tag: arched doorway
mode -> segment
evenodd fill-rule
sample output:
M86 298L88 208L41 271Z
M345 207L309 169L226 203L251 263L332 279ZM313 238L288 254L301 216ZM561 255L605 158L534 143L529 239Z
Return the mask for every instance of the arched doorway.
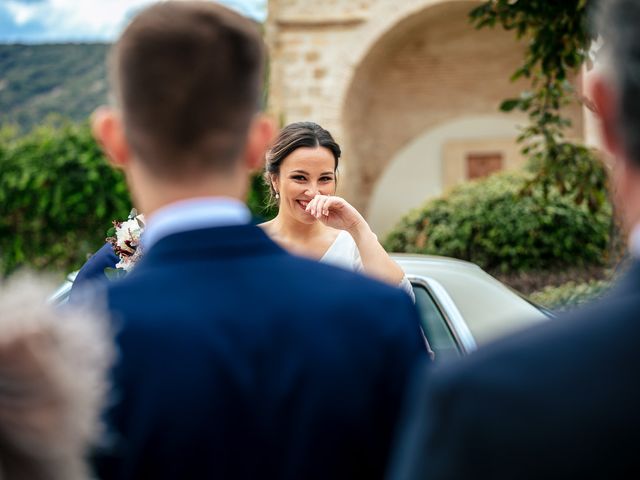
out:
M526 84L511 84L508 78L522 61L523 47L515 43L513 33L500 29L476 31L469 23L468 13L478 3L469 1L452 1L429 6L400 21L376 42L355 70L343 104L342 120L345 152L345 172L342 192L375 223L379 234L392 223L393 219L381 220L385 195L394 195L386 201L394 204L394 212L399 216L410 209L418 198L424 199L438 190L437 185L421 189L430 178L441 178L440 191L446 183L442 177L442 147L432 147L449 139L476 141L481 140L504 142L515 130L519 117L498 112L498 106L504 98L518 94ZM577 137L581 131L581 112L577 106L570 112ZM501 126L498 132L486 127L479 118L491 118ZM415 148L426 148L424 154L415 153ZM391 168L389 175L384 175L386 168ZM398 186L389 182L405 182ZM406 198L406 208L401 207Z
M452 187L478 176L490 173L489 171L473 171L474 160L490 157L499 161L488 166L500 169L518 168L523 164L523 160L513 140L517 135L518 131L512 119L504 115L495 115L469 116L453 120L425 131L398 151L383 171L376 183L369 202L368 219L370 226L379 234L387 234L400 218L410 210L419 207L428 199L442 194Z

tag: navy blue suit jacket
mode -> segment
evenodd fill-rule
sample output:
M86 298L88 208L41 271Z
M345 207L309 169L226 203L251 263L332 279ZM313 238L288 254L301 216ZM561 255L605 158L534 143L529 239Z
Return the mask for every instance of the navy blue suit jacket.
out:
M416 311L406 293L358 275L288 254L253 225L204 229L171 235L158 241L128 276L108 286L108 304L119 330L117 337L120 358L113 375L117 401L106 417L112 430L111 445L97 454L97 472L102 479L325 479L383 478L392 436L411 369L426 356Z
M640 264L635 262L620 283L605 299L586 309L501 341L453 365L431 372L419 382L406 418L406 427L396 450L389 478L394 480L486 478L492 479L623 478L622 472L638 472L640 444Z
M79 292L92 286L99 285L105 285L109 279L104 272L105 268L114 268L119 261L118 257L113 250L113 246L109 243L105 243L102 247L91 256L80 269L75 279L70 292L70 301L75 301L81 295Z

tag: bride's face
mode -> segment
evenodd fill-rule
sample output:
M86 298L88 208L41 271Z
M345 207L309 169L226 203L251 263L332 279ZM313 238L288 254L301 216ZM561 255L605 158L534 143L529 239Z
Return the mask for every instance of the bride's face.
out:
M278 176L274 178L274 185L280 196L279 210L281 214L291 216L304 223L312 223L318 220L305 211L307 204L316 194L331 195L335 194L335 160L330 150L324 147L311 148L307 147L302 147L297 149L284 159L280 166L280 171Z

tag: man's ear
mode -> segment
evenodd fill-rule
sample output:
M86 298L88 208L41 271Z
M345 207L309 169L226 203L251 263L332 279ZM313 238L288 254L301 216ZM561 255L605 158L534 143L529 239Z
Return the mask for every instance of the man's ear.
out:
M111 163L115 168L124 169L129 165L131 157L130 149L124 133L124 126L121 117L117 111L110 107L102 106L95 110L91 117L91 125L93 136L101 147Z
M589 81L589 95L596 108L596 114L599 118L599 132L603 145L611 155L618 156L624 153L623 143L617 126L619 122L617 96L609 81L603 75L596 73L591 73Z
M255 171L264 167L264 159L265 153L274 138L276 130L275 124L272 119L262 114L258 114L254 119L250 128L245 153L245 167L251 171Z

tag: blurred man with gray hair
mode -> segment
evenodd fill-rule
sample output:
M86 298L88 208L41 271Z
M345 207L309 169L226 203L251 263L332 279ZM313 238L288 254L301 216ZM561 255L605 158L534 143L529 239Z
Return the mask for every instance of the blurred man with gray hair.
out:
M604 146L611 157L614 198L629 233L629 249L634 259L626 273L607 297L598 303L537 328L505 339L457 363L428 375L418 381L389 476L392 480L479 478L499 479L556 478L617 478L637 475L640 436L640 236L640 0L608 0L600 2L598 24L604 47L605 65L592 74L590 94L600 116L600 130Z
M53 287L38 277L17 276L6 282L0 281L0 480L86 480L91 477L87 458L92 446L98 444L103 433L99 419L101 410L105 407L108 386L107 375L114 356L113 339L105 315L101 315L98 310L75 305L59 310L46 301Z

